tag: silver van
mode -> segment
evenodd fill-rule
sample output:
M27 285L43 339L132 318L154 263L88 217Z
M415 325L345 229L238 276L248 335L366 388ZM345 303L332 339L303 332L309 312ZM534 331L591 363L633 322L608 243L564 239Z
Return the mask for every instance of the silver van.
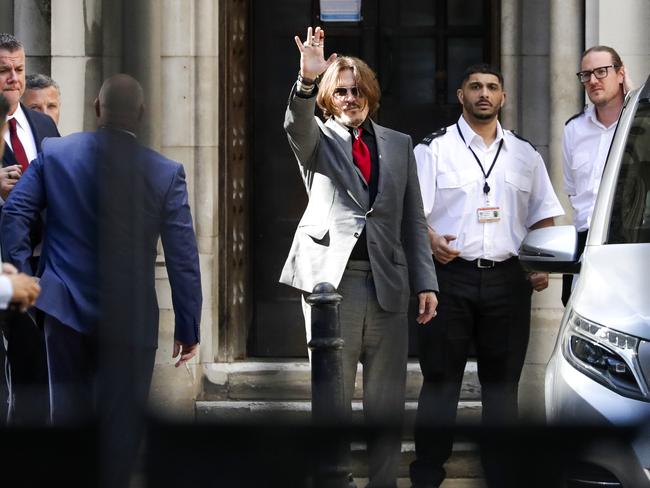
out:
M577 234L574 226L559 226L532 231L523 242L520 251L520 259L524 267L531 270L579 274L562 320L556 345L546 371L546 414L549 422L566 425L639 426L640 434L635 440L614 449L596 445L585 454L584 472L578 472L570 486L650 487L650 77L643 86L629 93L622 111L605 167L583 255L577 256Z

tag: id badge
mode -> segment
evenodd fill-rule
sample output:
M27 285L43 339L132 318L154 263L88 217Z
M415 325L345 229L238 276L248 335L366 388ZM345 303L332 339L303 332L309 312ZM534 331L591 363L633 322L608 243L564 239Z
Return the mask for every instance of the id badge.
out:
M485 223L496 222L500 221L500 207L484 207L477 209L477 214L479 223Z

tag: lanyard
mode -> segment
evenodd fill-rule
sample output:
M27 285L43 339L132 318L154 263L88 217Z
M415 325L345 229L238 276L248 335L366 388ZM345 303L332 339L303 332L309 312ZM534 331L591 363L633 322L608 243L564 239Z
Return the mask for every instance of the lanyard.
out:
M494 167L500 153L503 143L503 138L501 139L496 153L487 173L485 171L483 166L478 157L471 147L467 145L464 137L458 123L456 123L457 130L462 140L471 152L479 166L484 176L485 180L483 191L486 196L490 193L490 187L487 180L491 173Z

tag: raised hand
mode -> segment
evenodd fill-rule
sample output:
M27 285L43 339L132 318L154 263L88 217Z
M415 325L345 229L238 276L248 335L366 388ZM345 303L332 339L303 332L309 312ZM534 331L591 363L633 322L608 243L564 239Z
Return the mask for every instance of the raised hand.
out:
M336 59L337 55L332 53L326 61L324 57L324 46L325 32L320 27L316 27L314 31L312 27L308 27L306 39L303 43L298 36L293 37L301 54L300 65L300 75L306 80L314 80L323 73L332 62Z

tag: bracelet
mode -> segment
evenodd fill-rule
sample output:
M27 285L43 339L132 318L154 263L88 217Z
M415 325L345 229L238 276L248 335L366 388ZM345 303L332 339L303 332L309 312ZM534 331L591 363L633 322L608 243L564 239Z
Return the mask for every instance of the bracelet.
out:
M315 84L316 80L314 79L307 78L303 77L299 72L298 74L298 81L304 86L311 86Z
M297 91L303 95L310 95L313 93L315 86L314 84L308 85L304 84L299 80L298 80L296 85L297 87Z

